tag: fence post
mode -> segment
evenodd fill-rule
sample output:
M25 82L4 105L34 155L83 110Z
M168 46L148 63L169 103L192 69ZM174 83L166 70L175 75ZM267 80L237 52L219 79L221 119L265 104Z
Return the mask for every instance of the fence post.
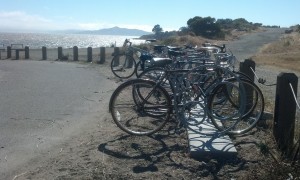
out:
M63 54L63 52L62 47L58 47L58 59L61 60L62 60Z
M19 50L17 49L15 50L16 56L16 60L20 59L19 58Z
M46 60L47 58L47 50L45 46L43 46L42 49L42 60Z
M114 51L113 55L114 53L114 58L116 58L114 62L113 66L119 66L119 59L120 55L119 57L120 51L119 47L114 47Z
M87 62L92 62L92 47L88 47L87 50Z
M105 55L106 57L105 51L105 47L100 47L100 59L99 64L103 64L105 61Z
M273 133L279 149L286 153L288 157L293 147L294 137L295 122L296 104L290 85L291 84L294 90L295 94L297 94L298 78L295 74L291 73L280 73L277 77L277 83L275 101L274 120Z
M29 46L25 46L25 59L29 59L29 55L30 57L29 52Z
M247 59L243 62L240 62L240 72L241 72L245 74L250 77L253 82L254 82L254 74L251 69L252 68L255 72L255 62L251 59Z
M11 46L7 46L7 59L11 58Z
M73 48L73 59L74 61L78 61L78 48L79 47L75 46Z

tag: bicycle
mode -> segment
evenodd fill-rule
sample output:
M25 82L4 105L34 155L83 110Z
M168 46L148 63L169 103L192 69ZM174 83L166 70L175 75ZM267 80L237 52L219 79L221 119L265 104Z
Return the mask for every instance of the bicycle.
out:
M127 81L122 84L115 90L110 99L109 108L113 119L119 128L128 133L134 135L150 135L162 129L169 120L173 112L177 118L181 120L186 119L181 124L194 123L200 123L195 121L195 116L202 116L202 118L209 116L216 123L228 121L227 125L222 127L221 133L227 132L238 123L244 113L244 104L243 85L238 86L231 82L226 81L224 78L228 75L231 77L236 76L220 66L211 65L209 68L222 69L224 73L223 76L211 84L210 88L203 90L201 88L201 97L198 93L198 98L194 98L191 83L189 78L201 68L207 68L207 66L198 67L192 70L166 70L164 75L156 82L150 80L138 79L134 79ZM234 92L237 94L229 94L229 90L226 95L232 99L235 95L236 104L239 106L232 106L231 101L222 101L222 107L227 107L227 111L220 112L218 107L214 102L220 97L212 95L221 92L223 88L234 89L230 93ZM167 80L168 80L173 88L173 98L171 98L169 93L160 85ZM201 107L205 112L199 112L195 111L195 107ZM239 81L237 77L235 81Z
M244 113L242 117L242 121L237 125L229 131L228 130L227 134L235 134L233 135L243 134L253 129L262 116L264 111L264 98L262 93L258 86L246 75L242 73L232 70L232 73L240 79L239 83L245 87L246 95L245 101L247 109ZM200 89L204 90L210 86L213 80L213 76L207 76L206 74L213 70L211 69L205 69L203 68L200 75L193 81L197 82L193 84L193 89ZM154 81L158 81L161 77L165 73L166 69L158 68L154 68L146 70L138 77L144 79L149 79ZM237 106L230 98L222 96L223 95L219 93L220 98L213 103L217 104L223 101L227 100L231 101L231 105ZM173 92L169 83L165 82L166 83L160 84L167 90L171 97ZM222 124L218 123L214 123L213 120L214 125L218 130L223 131L224 128ZM235 81L234 77L227 79L230 83ZM222 90L225 91L225 94L232 90L227 88ZM196 64L197 63L201 65L204 63L198 61L192 63Z
M121 78L129 78L133 76L135 74L137 76L146 69L150 67L152 67L163 66L172 62L172 60L168 58L156 58L153 53L150 53L150 52L137 47L132 46L132 43L127 39L125 39L125 40L122 47L121 52L120 52L116 54L114 52L113 56L114 56L111 62L111 70L116 77ZM139 59L139 61L138 62L134 59ZM135 56L136 58L133 57Z

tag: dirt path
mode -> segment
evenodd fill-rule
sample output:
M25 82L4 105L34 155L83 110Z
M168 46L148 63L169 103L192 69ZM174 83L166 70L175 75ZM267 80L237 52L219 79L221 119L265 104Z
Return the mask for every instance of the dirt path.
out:
M186 135L184 131L176 131L176 124L171 123L162 131L150 137L136 137L127 135L117 128L112 121L107 106L111 92L106 92L101 95L102 103L94 105L99 107L99 111L94 114L94 117L84 117L87 118L96 118L97 120L83 128L64 142L56 145L50 149L41 156L38 156L23 166L16 169L6 176L5 179L50 179L248 179L265 179L265 174L272 174L272 167L270 167L274 161L270 153L265 149L272 149L269 143L271 139L267 130L262 127L256 129L250 134L246 136L234 138L235 145L238 151L238 156L225 159L221 159L217 157L204 157L200 160L192 159L188 157ZM256 35L259 42L247 37L241 39L236 45L230 44L228 47L242 59L256 52L260 46L271 41L260 37L265 37L269 33ZM117 81L109 71L108 63L105 65L90 65L89 68L96 69L102 75L111 80L112 85ZM245 48L241 48L241 44L248 44ZM235 47L239 47L238 52L234 52ZM281 34L277 34L273 40L275 40ZM82 121L86 121L83 117Z

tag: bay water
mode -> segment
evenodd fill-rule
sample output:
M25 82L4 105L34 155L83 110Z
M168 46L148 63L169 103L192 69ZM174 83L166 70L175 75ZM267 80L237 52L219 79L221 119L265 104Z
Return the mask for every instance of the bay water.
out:
M67 48L71 48L75 46L79 48L85 48L90 47L94 48L101 47L118 47L122 46L125 39L129 39L135 44L139 44L145 42L142 40L137 40L138 36L126 36L106 35L102 35L80 34L73 34L51 33L0 33L0 48L2 47L6 48L7 46L11 46L11 44L23 44L23 46L29 46L30 49L39 49L44 46L48 48L55 48L60 47Z

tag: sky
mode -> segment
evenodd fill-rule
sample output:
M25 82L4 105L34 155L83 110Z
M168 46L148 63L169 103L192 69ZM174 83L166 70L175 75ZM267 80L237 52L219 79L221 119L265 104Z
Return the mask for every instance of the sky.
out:
M210 16L216 19L224 19L228 18L232 19L243 18L250 22L257 23L261 23L264 25L275 25L283 27L289 27L293 25L300 24L300 0L216 0L212 1L206 0L114 0L20 0L0 0L0 32L30 32L60 30L94 30L118 26L119 27L133 29L139 29L151 32L153 27L158 24L165 31L179 30L179 28L187 26L187 21L195 16L206 17Z

